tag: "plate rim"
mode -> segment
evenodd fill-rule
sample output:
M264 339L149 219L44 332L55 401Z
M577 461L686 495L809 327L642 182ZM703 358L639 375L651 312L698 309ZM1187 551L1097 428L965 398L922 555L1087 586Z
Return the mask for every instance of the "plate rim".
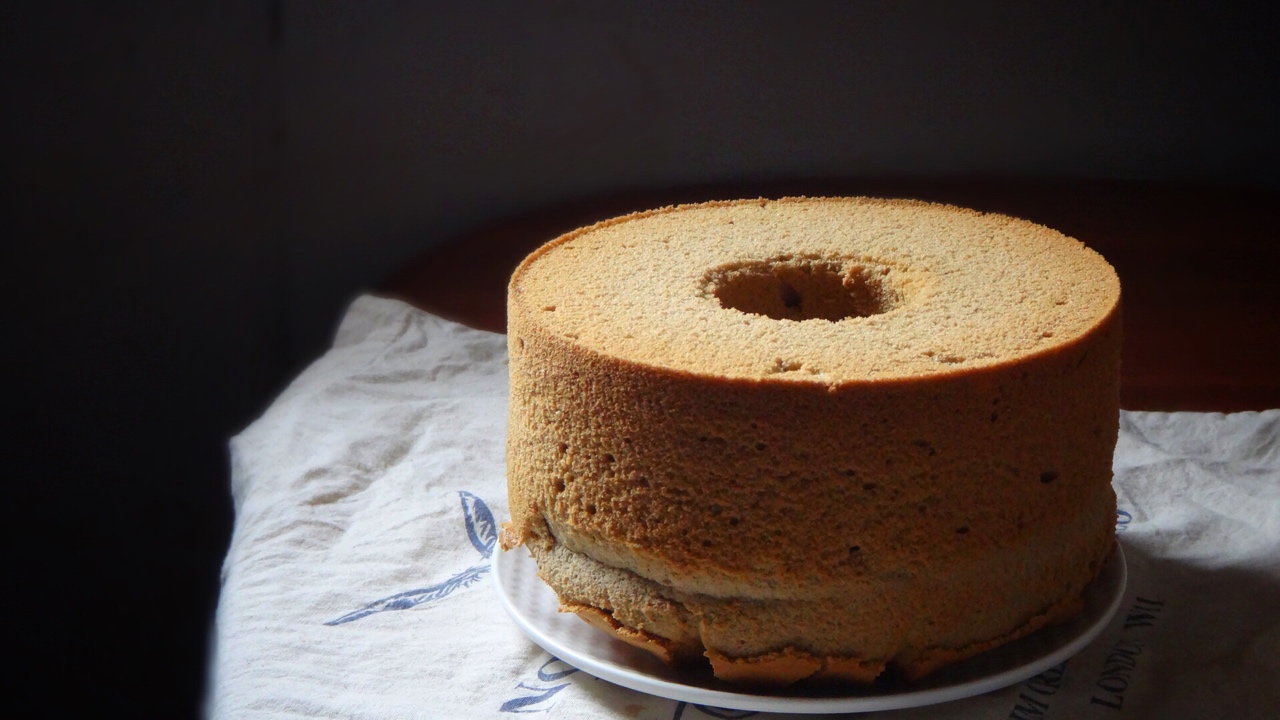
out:
M643 672L600 661L554 639L523 613L506 591L503 581L513 562L535 562L522 547L497 552L493 560L492 582L504 610L532 641L558 659L588 674L635 691L668 699L735 710L805 714L858 713L919 707L966 698L1004 688L1034 676L1076 655L1096 639L1110 623L1122 604L1128 581L1127 561L1118 537L1106 564L1118 563L1116 588L1105 609L1089 626L1058 648L1030 662L989 675L942 687L894 692L889 694L828 697L781 696L708 689L655 677Z

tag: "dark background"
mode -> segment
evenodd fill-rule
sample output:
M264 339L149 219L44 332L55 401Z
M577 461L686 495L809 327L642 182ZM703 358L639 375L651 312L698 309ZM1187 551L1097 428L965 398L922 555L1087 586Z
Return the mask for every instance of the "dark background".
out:
M624 190L781 178L974 176L1139 179L1275 190L1280 174L1276 11L1268 5L1203 2L871 3L347 3L288 0L7 3L2 12L4 116L7 423L15 461L5 465L5 654L23 669L4 673L6 705L149 716L192 716L200 705L221 560L232 528L225 441L252 420L300 368L322 353L346 303L423 250L482 224L551 203Z

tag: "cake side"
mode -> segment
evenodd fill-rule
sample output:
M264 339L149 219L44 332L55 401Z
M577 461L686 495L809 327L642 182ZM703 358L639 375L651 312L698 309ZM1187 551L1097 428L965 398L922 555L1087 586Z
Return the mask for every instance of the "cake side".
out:
M1114 511L1106 436L1113 432L1117 411L1099 411L1092 427L1068 420L1061 423L1089 428L1082 441L1096 443L1094 453L1073 453L1073 432L1058 434L1060 454L1075 462L1027 461L1026 451L992 455L1002 445L1013 451L1020 443L993 428L1024 428L1039 416L1039 432L1053 437L1055 417L1079 417L1082 411L1056 404L1045 413L1025 413L1026 390L1013 381L997 403L961 402L974 409L969 428L924 447L909 433L894 440L868 430L865 447L849 442L827 465L838 470L825 478L751 472L763 453L752 441L731 447L702 436L690 405L659 400L657 386L622 385L612 401L593 390L610 384L573 361L559 372L552 362L535 363L539 383L580 383L551 394L550 406L524 405L540 393L520 391L519 412L532 421L523 434L513 416L512 436L537 437L577 416L601 420L553 442L533 443L512 454L513 514L531 543L576 552L602 565L651 579L720 664L788 652L902 666L910 676L928 658L960 659L988 646L993 638L1011 639L1039 625L1035 618L1060 619L1054 608L1071 607L1111 543ZM974 475L953 474L944 486L912 464L969 448ZM687 482L688 471L669 461L699 457L695 462L721 468L718 478ZM807 427L857 426L849 416L869 411L860 401L841 417L828 410ZM1095 354L1104 364L1109 351L1102 343L1060 359L1059 373ZM635 397L654 403L649 418L614 419L606 408L635 412ZM651 620L621 626L683 644L688 635L664 635ZM945 406L944 398L918 388L918 403L892 402L893 407ZM807 467L822 464L811 443L789 454ZM750 411L736 423L754 442L762 425ZM836 645L822 645L786 635L799 625ZM896 477L859 468L869 456L873 467L895 465L907 472ZM1068 389L1040 378L1042 397L1060 396ZM817 623L814 613L847 621L843 627ZM617 620L628 602L614 600L606 607ZM988 609L991 623L975 623L973 608ZM892 629L884 638L871 638L862 627ZM684 431L671 427L670 416L690 419ZM576 594L567 606L590 607L588 599ZM1018 478L1010 474L1015 464L1035 469ZM714 423L729 437L724 416L717 410ZM648 449L684 448L657 458ZM986 408L1006 407L994 424ZM1010 608L993 601L1002 597L1020 602ZM677 387L667 400L691 397ZM776 402L764 401L759 409L775 412ZM520 469L536 465L545 469L528 475ZM787 447L782 438L771 436L774 448ZM565 586L547 578L565 599ZM626 434L607 435L607 428L625 429ZM783 637L762 631L783 627ZM633 516L657 522L627 523ZM907 609L918 623L902 618ZM1058 477L1044 475L1051 464Z
M861 576L933 571L939 563L957 563L977 552L988 558L1021 548L1031 533L1048 531L1068 511L1109 489L1111 455L1118 429L1117 384L1111 371L1119 352L1118 319L1062 354L956 379L889 384L834 393L826 388L667 376L586 355L588 351L525 331L513 337L526 345L511 352L512 391L508 457L515 525L543 524L573 549L684 591L726 596L801 598L841 593ZM527 356L545 342L552 350L534 361Z

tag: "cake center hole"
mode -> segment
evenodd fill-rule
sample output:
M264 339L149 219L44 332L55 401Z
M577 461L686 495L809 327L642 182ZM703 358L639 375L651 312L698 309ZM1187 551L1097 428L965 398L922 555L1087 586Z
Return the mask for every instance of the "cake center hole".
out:
M776 319L836 321L885 313L898 305L902 297L892 286L891 267L853 261L785 257L770 261L720 267L709 275L710 290L722 307Z

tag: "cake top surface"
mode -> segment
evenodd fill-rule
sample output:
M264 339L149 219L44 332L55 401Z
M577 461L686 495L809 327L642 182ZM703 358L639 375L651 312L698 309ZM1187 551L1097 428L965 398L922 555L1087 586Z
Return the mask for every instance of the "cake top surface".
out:
M712 203L665 208L606 221L562 236L531 254L514 273L509 288L509 316L605 357L676 371L729 378L842 385L957 373L994 366L1073 343L1118 309L1121 285L1113 269L1100 255L1059 232L1016 218L921 202L859 198L789 198Z

